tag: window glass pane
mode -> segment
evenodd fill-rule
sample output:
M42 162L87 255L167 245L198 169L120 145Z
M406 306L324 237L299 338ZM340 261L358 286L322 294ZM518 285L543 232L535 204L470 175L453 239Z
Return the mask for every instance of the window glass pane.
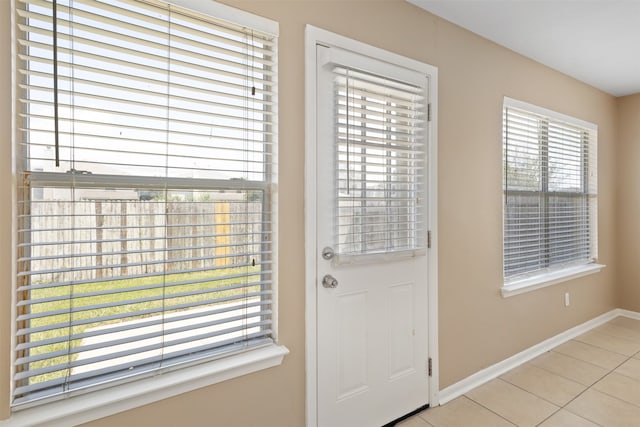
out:
M424 96L420 88L348 69L338 67L335 71L336 149L336 179L337 191L336 245L340 255L359 255L414 250L424 247L424 219L419 200L423 195L425 148L420 126L425 114Z
M559 124L549 123L549 130L548 150L549 162L549 191L556 192L580 192L584 191L583 186L585 165L584 153L586 149L582 139L582 133L579 129L575 129L563 124Z
M576 260L582 260L589 259L590 249L590 241L588 231L589 220L588 197L583 195L557 195L549 197L549 230L550 264L561 264Z
M505 148L504 152L505 172L505 185L508 190L526 190L535 191L541 189L542 181L542 153L539 141L540 129L540 122L535 118L527 117L516 111L510 110L505 110L504 129Z
M544 226L541 213L544 205L544 199L539 193L529 195L515 195L509 196L509 201L504 208L504 254L505 274L509 273L511 275L544 268L543 246Z

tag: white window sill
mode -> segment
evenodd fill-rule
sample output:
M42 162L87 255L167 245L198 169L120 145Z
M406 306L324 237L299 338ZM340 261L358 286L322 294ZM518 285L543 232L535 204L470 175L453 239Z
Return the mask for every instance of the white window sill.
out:
M0 420L0 427L45 426L49 427L77 425L174 396L200 388L260 370L280 365L284 357L289 351L286 347L273 344L235 355L185 368L95 391L68 397L61 400L15 411L7 420Z
M573 279L596 273L602 270L606 265L592 263L588 264L572 267L548 273L533 276L507 283L501 288L501 295L505 298L536 290Z

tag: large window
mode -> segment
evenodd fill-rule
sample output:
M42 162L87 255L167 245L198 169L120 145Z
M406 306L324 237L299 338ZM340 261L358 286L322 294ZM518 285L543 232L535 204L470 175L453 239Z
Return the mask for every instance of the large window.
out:
M267 345L273 341L272 320L275 255L275 222L276 44L275 34L234 24L201 13L157 1L28 0L17 2L17 61L18 139L17 286L13 402L14 406L128 378L137 378ZM192 2L194 6L212 8L211 2Z
M530 105L506 98L503 119L504 217L504 277L506 286L535 275L542 276L593 263L597 257L597 210L596 129L594 125Z

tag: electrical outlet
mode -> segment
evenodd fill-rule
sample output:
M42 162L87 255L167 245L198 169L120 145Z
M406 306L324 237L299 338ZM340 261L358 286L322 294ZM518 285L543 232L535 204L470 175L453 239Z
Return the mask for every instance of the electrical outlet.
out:
M565 307L568 307L570 304L570 296L569 292L566 292L564 295L564 303Z

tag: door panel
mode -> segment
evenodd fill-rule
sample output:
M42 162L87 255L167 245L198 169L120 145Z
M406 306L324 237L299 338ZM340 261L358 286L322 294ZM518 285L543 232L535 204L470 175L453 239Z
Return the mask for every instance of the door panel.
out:
M416 368L414 358L414 337L415 329L413 324L415 316L412 304L415 297L413 283L408 283L388 287L389 294L387 299L389 307L388 329L389 367L389 379L392 380L414 373Z
M337 400L343 400L355 394L365 392L369 389L367 368L367 291L336 296L337 304L337 335L339 342L335 356L337 360L338 375L337 394Z

